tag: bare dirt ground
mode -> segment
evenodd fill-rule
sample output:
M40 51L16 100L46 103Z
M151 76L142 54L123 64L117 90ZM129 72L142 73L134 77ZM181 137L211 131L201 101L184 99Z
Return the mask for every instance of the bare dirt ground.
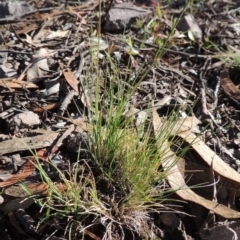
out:
M33 1L0 1L0 181L1 194L0 217L0 239L134 239L199 239L203 240L216 239L238 239L240 235L240 191L240 147L240 88L240 2L227 0L189 1L142 1L131 2L91 0L80 2L72 0L46 0ZM93 119L97 104L103 120L103 127L106 120L107 98L109 82L114 82L113 90L117 95L119 84L126 91L133 91L126 108L133 110L136 126L153 115L153 127L156 131L159 119L168 118L171 112L177 110L179 114L179 128L171 133L178 139L184 139L183 145L192 145L180 159L166 179L166 185L176 192L165 202L172 206L170 212L158 211L150 214L146 225L151 226L152 232L147 234L141 234L123 227L113 227L111 238L105 234L108 224L92 215L75 225L71 221L76 216L72 213L59 218L52 208L49 212L38 204L37 199L44 199L51 205L58 209L56 202L47 201L50 194L49 185L44 181L35 164L37 156L41 166L63 195L68 187L61 182L59 172L50 165L53 161L66 177L71 172L78 157L79 143L83 147L88 134L86 122ZM97 185L100 197L108 205L112 205L104 188L105 181ZM176 155L180 147L176 144L171 149ZM82 159L91 159L86 151ZM150 106L156 110L148 114ZM165 169L169 166L163 163L161 167ZM99 95L95 96L97 86Z

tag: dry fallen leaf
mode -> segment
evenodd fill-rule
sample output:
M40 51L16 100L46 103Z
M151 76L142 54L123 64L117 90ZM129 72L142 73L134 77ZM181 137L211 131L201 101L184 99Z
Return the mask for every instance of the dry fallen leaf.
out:
M44 57L34 60L34 62L27 71L27 81L29 82L35 78L41 77L49 71L49 67L47 62L47 58L43 56L48 53L48 50L44 48L42 48L35 54L37 54Z
M0 79L0 86L1 86L5 88L13 88L11 89L19 88L17 89L23 88L23 87L26 82L24 81L15 80L9 81L4 81ZM35 84L30 82L26 84L25 87L29 89L30 88L37 88L39 87Z
M56 31L48 31L47 36L46 34L45 39L50 40L48 39L53 39L58 38L65 37L67 36L69 31L67 30L68 31L58 30Z
M65 79L68 83L73 89L77 94L79 94L78 85L79 83L75 76L70 69L64 69L63 65L59 60L59 64L61 68L63 71L63 72Z
M194 192L186 185L185 181L176 164L178 160L178 158L175 154L169 147L167 141L160 146L158 146L161 153L164 150L165 153L161 161L163 168L168 174L167 179L171 187L176 193L178 196L187 201L190 201L196 203L225 218L233 219L240 218L240 212L238 212L225 206L213 201L204 198L198 195ZM157 137L161 128L164 123L162 121L159 117L155 109L153 109L153 125L156 138ZM174 134L174 132L171 133Z
M52 110L57 108L59 105L59 103L54 103L46 105L45 105L41 107L37 107L33 108L33 110L31 111L39 113L46 111Z
M184 131L179 133L178 132L178 136L184 139L187 143L191 144L191 146L202 158L215 172L224 177L230 179L235 182L239 184L240 184L240 174L232 168L226 163L214 152L200 139L194 134L189 131Z

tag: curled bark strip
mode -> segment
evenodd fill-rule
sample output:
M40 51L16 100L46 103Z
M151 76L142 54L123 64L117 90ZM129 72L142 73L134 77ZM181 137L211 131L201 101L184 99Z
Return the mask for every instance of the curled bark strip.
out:
M22 168L22 171L18 173L17 173L12 177L5 181L0 183L0 188L3 188L14 184L20 181L21 180L26 178L33 173L36 168L32 162L29 159Z
M234 84L231 80L229 76L229 72L228 68L225 67L221 72L220 75L220 79L221 85L225 93L232 99L236 101L240 101L240 91Z

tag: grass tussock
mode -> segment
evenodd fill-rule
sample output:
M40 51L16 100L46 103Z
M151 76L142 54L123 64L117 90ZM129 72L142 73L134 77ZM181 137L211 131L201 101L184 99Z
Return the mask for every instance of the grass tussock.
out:
M171 116L167 124L163 125L163 129L159 133L157 140L154 136L152 129L150 116L143 121L137 126L135 116L130 109L126 110L128 104L129 98L127 97L121 99L115 98L110 83L108 107L104 119L102 114L96 114L94 120L92 120L88 135L88 148L83 150L79 145L79 153L77 162L69 169L67 176L62 171L58 170L61 181L66 187L66 191L60 191L39 165L39 170L42 175L42 180L48 184L49 188L47 199L37 201L45 213L44 222L48 219L57 218L60 222L67 218L69 222L66 232L70 233L74 222L75 230L73 232L77 233L78 238L84 236L91 231L101 235L101 239L126 239L125 235L130 233L136 236L153 239L150 235L155 236L152 232L152 214L158 212L165 211L169 209L165 203L169 200L169 196L172 192L168 187L166 183L167 172L162 171L161 162L167 149L162 148L160 152L157 146L165 146L170 147L171 143L170 138L170 133L176 121L176 116ZM82 156L87 150L88 160L82 158ZM150 114L152 109L148 109Z
M94 73L94 89L89 84L89 78L82 79L83 88L87 91L89 104L88 115L89 126L87 148L82 149L80 144L77 159L69 162L69 169L63 171L53 164L51 165L59 174L64 190L54 183L39 162L37 166L43 180L49 187L48 194L45 198L36 200L39 205L42 218L38 225L39 229L43 223L57 225L68 239L117 239L159 239L157 227L153 223L153 214L169 210L167 204L173 191L168 186L166 179L168 172L162 170L161 163L167 151L173 143L170 133L176 123L179 110L174 111L163 126L157 137L153 134L151 105L144 109L137 109L131 100L141 81L146 76L147 71L141 75L135 74L135 80L128 84L129 74L124 74L119 70L121 62L113 62L109 52L105 54L107 60L104 73L99 66L98 58L93 52L91 65ZM127 73L130 72L132 57L130 51ZM159 51L156 55L156 60L160 57L163 51ZM163 44L162 49L167 45Z

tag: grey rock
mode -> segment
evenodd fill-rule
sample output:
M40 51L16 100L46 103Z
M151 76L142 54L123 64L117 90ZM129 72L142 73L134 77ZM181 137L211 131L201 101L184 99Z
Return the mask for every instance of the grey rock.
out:
M84 132L80 133L75 133L70 136L67 143L67 148L70 152L75 153L81 149L87 149L88 147L89 138L88 133Z
M176 214L168 212L164 212L166 213L161 213L159 217L159 221L162 226L163 226L165 231L169 232L173 232L176 228L177 229L180 223L180 219L176 216Z
M41 122L37 114L34 113L30 111L26 111L22 113L16 114L9 122L9 127L10 129L15 131L22 128L28 128L28 129L33 127L39 125Z
M17 75L17 73L13 68L9 68L4 65L0 65L0 78L11 77L13 77Z
M202 40L202 31L201 29L195 21L192 15L188 14L184 16L180 19L180 20L177 25L177 30L185 32L190 30L195 37L197 41L201 42Z
M214 228L204 230L200 235L201 236L201 240L214 240L218 239L225 240L237 240L239 236L239 226L238 228L237 226L235 231L234 227L225 225L221 225L217 226L212 227ZM236 231L237 229L238 233Z
M34 9L31 5L26 2L22 1L9 1L6 3L0 3L0 18L6 18L4 17L14 16L14 17L23 15L24 14L34 10Z
M174 8L178 8L182 7L186 4L186 0L176 0L172 2L171 7Z
M143 18L152 14L152 11L148 9L145 9L141 7L139 7L129 2L130 3L123 3L117 4L111 9L110 10L105 22L104 29L107 31L122 30L130 27L135 23L137 18Z
M0 204L3 204L4 203L4 199L0 194Z
M8 54L7 52L1 52L0 55L0 64L3 64L7 62L7 58ZM1 35L0 37L0 44L1 42Z

